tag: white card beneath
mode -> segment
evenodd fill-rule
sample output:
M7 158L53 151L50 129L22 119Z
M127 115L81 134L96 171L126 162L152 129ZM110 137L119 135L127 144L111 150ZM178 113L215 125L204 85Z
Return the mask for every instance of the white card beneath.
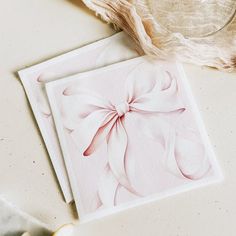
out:
M76 75L46 84L46 88L53 114L69 176L76 205L81 220L86 221L128 208L139 204L158 199L197 187L221 180L222 176L195 103L188 85L181 65L160 61L153 61L146 57L140 57L96 70Z
M45 87L44 86L46 82L57 80L63 77L97 68L117 62L136 57L137 53L134 48L134 45L130 39L125 33L121 32L111 37L99 41L47 61L42 63L20 71L19 75L23 84L36 119L54 168L66 202L71 202L73 198L63 158L57 136L53 120L45 91Z

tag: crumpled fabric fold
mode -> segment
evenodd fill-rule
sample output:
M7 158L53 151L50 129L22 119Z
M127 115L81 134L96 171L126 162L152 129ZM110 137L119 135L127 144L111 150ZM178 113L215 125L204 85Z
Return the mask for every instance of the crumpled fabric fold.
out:
M139 46L140 52L163 59L174 59L184 62L191 63L203 66L207 66L230 72L236 71L236 19L235 15L236 7L236 2L232 0L226 0L202 1L198 0L190 1L174 1L174 4L184 4L191 9L197 8L198 2L203 2L203 8L207 15L200 15L199 19L196 17L192 19L188 20L182 14L176 15L167 12L167 18L163 18L159 11L156 10L160 1L163 6L172 2L168 1L142 0L83 0L86 6L93 10L107 22L113 24L118 28L123 29L133 38L135 43ZM170 20L170 22L176 22L170 30L160 23L165 20ZM183 24L180 29L180 24Z

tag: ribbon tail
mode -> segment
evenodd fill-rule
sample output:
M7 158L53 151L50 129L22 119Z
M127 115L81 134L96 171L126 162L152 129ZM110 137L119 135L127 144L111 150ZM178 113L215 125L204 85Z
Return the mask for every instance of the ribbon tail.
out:
M101 109L92 113L88 116L86 118L82 119L78 126L73 130L70 134L73 140L83 156L86 157L90 156L91 154L95 152L102 143L103 141L105 142L107 134L108 134L110 130L110 126L114 124L116 118L112 111L111 112L104 110Z
M104 173L99 183L98 190L98 194L103 207L110 207L115 205L115 201L117 189L119 185L119 183L115 177L114 176L109 166L110 165L107 165L104 171Z
M192 170L195 164L191 162L189 166L186 163L186 156L181 152L188 147L193 144L197 145L198 138L193 139L193 135L186 131L186 127L181 130L181 134L185 132L186 134L186 138L191 139L187 142L184 138L180 138L177 134L176 129L172 126L166 122L159 118L154 120L150 119L149 124L144 125L140 125L139 129L145 136L154 140L162 145L164 149L164 157L165 157L163 161L164 165L169 172L180 178L197 179L203 176L207 171L209 167L209 163L207 163L208 158L207 157L202 161L200 166L196 169ZM189 158L196 153L196 149L190 148L192 150L187 153ZM205 151L204 153L201 155L205 155ZM144 120L141 121L144 123Z
M119 183L129 191L133 193L134 194L139 195L133 188L130 183L127 176L125 168L125 162L126 152L128 141L127 135L120 118L119 118L112 128L108 138L107 144L108 152L108 162L110 166L112 172Z
M99 128L93 138L91 142L87 148L84 152L84 156L90 156L101 144L106 138L110 131L110 130L116 121L117 119L116 115L111 115L111 118L105 122L107 122L107 123Z
M174 174L177 176L186 178L192 180L196 180L201 178L202 177L209 171L210 167L209 161L206 154L205 149L204 150L200 155L201 156L197 156L199 159L202 155L204 157L203 158L200 162L202 163L195 163L192 159L196 152L196 151L195 147L191 148L192 146L196 146L198 147L198 143L191 142L190 140L186 140L182 139L176 135L176 130L170 128L169 131L168 137L166 137L165 145L166 147L167 152L166 165L169 170ZM179 157L176 151L179 149L179 150L183 149L191 147L190 148L192 152L189 152L190 157L182 154L182 156L180 153L180 157ZM181 157L184 160L180 160ZM180 143L178 142L181 141Z
M180 134L176 133L175 155L177 164L182 174L187 178L194 180L200 179L201 178L208 173L211 167L211 164L209 160L205 146L201 141L201 140L200 136L193 131L189 130L188 131L186 127L185 130Z
M175 151L176 137L175 130L170 128L168 128L168 132L169 133L165 134L164 140L165 138L166 161L166 165L169 171L175 175L175 176L182 177L184 176L185 177L182 172L178 165L178 163L175 156Z
M150 120L150 124L154 124L150 126L151 125L140 126L140 130L144 133L145 136L154 140L162 145L164 149L164 158L163 163L167 170L173 174L178 177L183 177L183 175L178 165L175 154L176 137L176 133L175 129L166 122L163 120L159 118L159 119Z

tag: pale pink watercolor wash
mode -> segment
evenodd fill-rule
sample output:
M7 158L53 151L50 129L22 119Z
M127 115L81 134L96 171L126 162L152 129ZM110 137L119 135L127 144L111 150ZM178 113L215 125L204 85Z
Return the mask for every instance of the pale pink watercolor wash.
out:
M198 115L190 98L183 77L175 63L171 63L159 61L151 61L144 58L138 58L94 71L71 77L57 82L49 83L48 92L64 154L73 174L72 186L81 219L124 206L132 205L137 199L144 199L158 194L159 197L169 192L179 192L186 188L190 188L220 179L221 175L210 146L205 136L202 132L202 126L197 118Z

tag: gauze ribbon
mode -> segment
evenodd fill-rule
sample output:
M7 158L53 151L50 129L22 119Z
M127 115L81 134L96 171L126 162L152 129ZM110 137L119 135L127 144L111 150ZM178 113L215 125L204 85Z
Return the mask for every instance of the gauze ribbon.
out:
M125 166L126 152L128 145L128 140L126 130L124 126L124 121L127 113L132 113L134 120L137 113L145 116L147 114L159 114L185 110L181 100L178 95L177 80L173 79L168 71L164 71L151 65L143 67L137 66L129 74L126 80L125 87L126 95L123 102L119 104L113 104L105 98L89 90L85 90L75 86L68 87L63 91L65 101L68 107L74 107L74 110L65 112L71 114L69 119L65 119L64 126L71 130L72 137L77 141L79 148L82 152L83 156L88 157L93 153L105 142L107 143L107 148L108 166L106 167L105 182L109 182L108 186L113 186L109 199L104 199L109 195L102 193L109 191L105 183L100 184L99 194L101 202L106 205L114 205L114 200L118 185L122 186L132 193L138 194L131 185L127 176ZM143 79L143 71L139 71L143 69L148 76ZM143 126L147 125L144 121ZM79 116L80 122L77 121Z

